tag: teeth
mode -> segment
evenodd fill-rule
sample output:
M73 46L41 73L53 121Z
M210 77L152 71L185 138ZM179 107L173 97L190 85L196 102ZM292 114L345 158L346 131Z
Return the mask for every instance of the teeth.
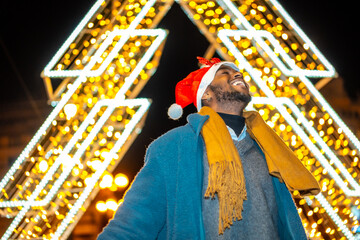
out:
M243 85L245 84L241 81L235 81L231 84L235 86L239 85Z

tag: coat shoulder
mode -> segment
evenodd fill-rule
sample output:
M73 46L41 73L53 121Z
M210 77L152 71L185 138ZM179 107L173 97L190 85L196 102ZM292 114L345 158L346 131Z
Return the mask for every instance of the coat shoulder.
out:
M157 163L157 166L163 169L163 174L167 176L175 174L178 165L182 162L184 158L191 158L196 154L190 154L196 152L196 148L194 144L193 144L196 140L196 136L191 127L186 125L173 129L167 132L155 140L150 144L146 152L145 163L149 161Z
M186 142L190 143L192 139L194 141L196 136L193 130L189 124L186 124L186 125L175 128L170 130L162 135L156 139L150 144L149 148L158 148L169 147L172 145L176 146L176 145L185 143Z

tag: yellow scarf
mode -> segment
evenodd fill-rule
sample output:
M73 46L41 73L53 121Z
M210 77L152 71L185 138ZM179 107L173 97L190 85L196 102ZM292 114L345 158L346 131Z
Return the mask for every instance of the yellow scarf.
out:
M219 234L223 234L226 228L230 227L234 221L242 219L243 201L246 200L246 189L243 169L240 157L227 128L221 117L212 109L208 107L203 107L198 113L202 115L208 115L209 119L205 123L202 128L201 132L205 143L209 167L208 187L205 193L205 197L214 197L217 192L219 203ZM258 144L264 153L270 174L286 184L287 188L291 191L298 190L301 195L316 195L321 191L317 181L298 159L292 151L273 130L264 121L258 112L252 111L243 113L248 133Z

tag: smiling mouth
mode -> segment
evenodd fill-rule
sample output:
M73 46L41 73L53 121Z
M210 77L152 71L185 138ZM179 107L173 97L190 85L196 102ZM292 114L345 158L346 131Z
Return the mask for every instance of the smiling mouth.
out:
M233 80L229 83L233 86L239 86L239 85L244 87L247 88L246 84L242 81L238 79L234 79L236 80Z

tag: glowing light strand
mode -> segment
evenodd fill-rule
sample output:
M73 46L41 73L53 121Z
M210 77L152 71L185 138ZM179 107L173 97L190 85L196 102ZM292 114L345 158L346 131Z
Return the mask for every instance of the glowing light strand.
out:
M153 30L136 30L132 31L132 35L136 35L141 36L145 35L158 36L143 57L139 62L136 67L133 71L131 75L125 79L125 83L119 91L116 96L116 100L121 100L121 99L131 86L136 78L159 46L162 43L166 36L166 31L159 29L155 29ZM62 153L58 158L60 159L67 155L69 151L73 148L78 139L81 138L82 133L85 131L87 126L102 106L102 104L107 100L102 100L90 111L87 117L71 139L65 147ZM35 202L27 201L4 201L0 203L0 207L12 207L23 206L29 204L33 206L40 206L44 205L48 203L48 201L39 201ZM55 173L56 169L60 166L61 162L55 162L53 171L50 168L48 177L44 177L44 179L50 179L53 174ZM118 43L121 47L114 47L110 55L113 59L116 55L116 51L120 50L123 44L124 43ZM116 30L114 34L121 34L127 31L125 30ZM74 93L70 91L62 98L61 103L66 98L68 93L70 96ZM58 103L57 108L62 106L65 104ZM54 196L49 194L47 199L50 199ZM9 180L12 175L9 174L7 180ZM56 188L53 187L51 192L54 192ZM51 125L53 119L49 120Z
M237 26L248 30L231 31L225 30L220 31L218 36L255 81L268 98L254 98L253 103L273 104L302 139L305 144L328 171L335 181L344 191L348 196L359 196L359 186L342 165L340 161L312 127L294 103L289 99L275 97L273 93L261 79L258 73L252 67L228 38L237 34L250 38L254 38L259 45L286 76L297 76L303 82L331 116L335 120L358 150L360 149L360 142L318 92L311 83L307 77L332 77L336 73L332 66L286 12L276 0L269 1L282 15L295 31L317 56L327 69L327 71L299 69L271 34L265 31L256 31L230 0L223 0L217 2L228 10L230 15L241 21L233 21ZM127 30L114 31L110 33L89 63L83 70L52 70L54 66L87 23L105 1L98 0L45 68L44 73L49 77L78 77L38 131L0 183L0 191L6 185L12 175L16 172L52 121L58 114L81 83L87 81L86 77L93 76L99 76L105 69L131 35L128 30L133 29L135 34L140 34L140 30L135 30L136 27L156 1L148 1ZM125 88L120 89L115 99L100 101L88 115L87 117L96 115L98 106L109 106L113 109L121 104L130 104L130 100L125 100L125 93L142 69L140 67L134 69L131 75L125 79ZM93 188L97 180L93 178L90 183L90 187L85 189L56 232L56 237L60 237ZM116 143L110 153L115 153L117 148L126 140L126 135L130 133L141 117L140 113L149 107L145 101L137 99L132 103L141 106L127 126L120 139ZM352 235L323 195L319 194L317 199L347 238L353 239ZM42 206L50 201L50 197L61 185L59 180L53 191L51 190L44 200L38 201L33 200L13 202L0 202L1 206L22 206L26 207L35 206ZM98 121L73 158L78 158L103 124L111 113L106 113L104 118ZM113 38L117 35L122 35L119 41L100 67L96 70L91 70L97 60L106 49L108 44L113 42ZM323 147L328 158L335 159L335 164L355 190L350 190L321 153L319 147ZM286 111L286 107L290 108L296 116L318 142L318 146L312 143L308 136L291 115ZM77 139L65 146L63 153L56 160L49 172L59 167ZM94 175L101 177L101 171L105 170L113 154L109 154ZM84 130L90 118L86 119L80 127L80 132ZM165 36L164 32L159 31L158 36L151 47L155 45L155 41L160 40L160 35ZM268 39L273 48L265 43L264 39ZM281 60L274 52L280 53ZM142 30L141 34L145 34L147 30ZM145 60L141 62L144 58L140 62L144 66ZM66 180L63 174L61 179ZM117 104L113 100L118 100Z
M296 122L287 112L283 105L289 106L292 110L302 122L307 122L307 120L301 113L293 102L286 98L274 98L258 97L254 97L251 102L251 104L246 108L249 110L254 109L253 104L269 104L276 107L289 124L293 127L295 132L299 135L302 140L312 152L319 161L323 164L328 165L328 162L322 157L321 153L314 145L303 130ZM315 197L324 208L330 217L348 239L356 239L351 232L343 222L339 216L333 209L333 208L323 195L322 192L315 196ZM329 173L333 179L342 182L341 178L339 176L333 168L329 165L330 168L328 169Z
M333 77L335 74L335 69L326 59L309 39L304 32L300 29L286 12L283 8L278 8L282 10L281 12L287 21L293 26L296 33L300 35L300 36L305 42L309 47L318 57L323 62L324 66L328 69L327 71L315 70L306 70L298 68L292 61L285 62L294 68L295 72L302 73L308 76L317 77ZM228 15L233 16L238 20L233 22L240 28L244 27L256 40L262 47L269 48L262 38L257 32L258 32L240 12L236 7L230 0L219 0L219 4L230 11ZM271 3L277 6L281 6L274 0L270 0ZM285 71L286 73L290 73L286 70ZM279 50L282 51L281 48L280 46ZM270 53L274 51L270 51Z
M97 0L85 16L70 35L54 56L46 66L44 69L44 72L45 76L50 76L49 72L51 72L51 70L55 65L57 62L69 47L74 40L79 34L86 26L86 25L94 14L95 14L104 2L104 0Z
M148 30L144 32L146 33L158 34L158 36L140 61L130 75L125 81L125 83L119 91L113 100L104 100L100 102L92 110L69 142L65 147L63 151L32 194L27 202L21 202L24 207L17 215L1 239L7 239L15 228L34 202L38 195L53 175L62 162L61 159L66 156L69 151L70 151L85 129L88 124L104 102L108 104L112 101L115 103L124 98L124 95L149 60L153 55L166 36L166 32L162 30L158 29L156 30ZM73 160L77 160L82 154L86 147L96 135L98 131L110 115L114 107L108 107L106 110L82 144L73 158ZM72 165L68 166L51 189L46 200L49 201L56 192L71 171L76 162L77 161L71 161ZM137 30L140 35L145 31ZM8 204L8 202L4 202L3 205ZM40 204L46 203L45 201Z
M316 140L321 147L335 164L341 172L346 178L355 190L350 190L349 188L337 174L335 174L335 171L322 155L319 150L317 150L319 158L323 160L321 162L326 169L333 173L334 180L341 186L345 193L349 196L360 196L360 186L343 165L341 161L333 152L327 145L319 135L317 131L306 121L302 122ZM246 66L247 71L252 75L253 79L260 87L263 92L267 95L272 98L276 98L273 92L262 80L259 75L247 61L242 55L236 47L228 38L230 36L240 35L241 36L245 36L250 39L255 33L243 33L246 31L238 30L223 30L219 32L219 37L230 50L239 61L241 66ZM306 84L311 86L310 91L316 96L320 97L321 95L314 88L308 79L304 76L300 75L302 80L307 80ZM330 116L340 121L342 127L347 125L338 117L331 116L336 111L332 110L331 112L329 111ZM323 97L320 101L321 103L331 109ZM265 48L265 52L271 57L271 53L267 52L270 50ZM302 119L306 119L301 115L297 116ZM346 127L346 133L351 130ZM259 31L261 35L265 32L263 31ZM294 111L300 112L297 108ZM287 102L290 102L289 98ZM283 113L287 114L286 112ZM344 130L345 133L345 127Z
M62 108L63 106L67 101L82 81L86 80L86 78L81 74L86 74L88 68L90 70L93 64L95 64L95 59L91 64L89 63L85 69L80 74L83 79L79 78L75 82L72 87L66 94L69 97L64 96L61 101L62 103L63 104L59 104L50 115L47 120L49 120L46 122L50 123L51 122L50 117L53 119ZM25 208L22 209L12 223L4 235L2 239L6 239L8 237L19 222L22 217L26 212L30 206L30 205L34 203L34 200L40 191L44 186L41 186L45 184L40 184L36 189L27 202L29 204L25 204L22 200L21 204L25 205ZM144 66L146 62L145 60L142 61L143 64L138 64L131 77L128 78L125 84L126 86L125 88L123 87L121 92L120 90L117 96L119 96L123 95L126 91L131 85L131 84L136 77ZM157 34L161 36L153 42L157 41L157 43L161 43L165 37L166 35L164 31L160 30L156 31L157 30L137 30L140 34L143 33L149 33L153 35ZM6 183L13 174L24 159L25 158L22 159L18 159L17 163L19 163L12 166L15 167L14 171L10 171L8 175L8 179L3 179L2 184L3 185L7 184ZM42 182L47 182L50 178L49 176L53 174L54 169L55 169L60 165L61 161L57 161L57 164L56 161L52 167L53 171L49 170L49 174L45 176ZM151 50L147 52L148 57L143 59L147 59L147 62L148 61L158 46L154 47L156 45L154 44L152 46L153 48L151 52ZM32 148L34 144L31 143L33 142L37 142L41 135L43 131L39 131L41 134L36 135L33 139L33 141L29 144ZM127 37L131 35L129 33L130 31L128 29L127 36ZM133 36L137 32L135 31L136 32L131 32ZM9 203L3 203L3 205L9 205ZM66 176L69 172L68 170L66 175L65 174L61 176ZM108 57L113 57L116 55L112 54L112 55ZM74 136L73 139L77 139L77 136ZM56 188L52 188L54 189L53 193L55 192ZM66 178L62 177L61 180L65 179ZM52 198L48 197L47 200L51 199ZM59 156L58 159L61 159L61 156ZM59 186L56 187L60 187L60 183L56 185L59 185ZM83 122L82 126L85 126ZM61 182L63 181L58 181L57 183ZM124 31L118 31L121 32L126 32ZM46 124L43 124L43 126L46 125ZM105 46L103 49L105 50ZM145 13L141 14L144 15ZM121 46L120 48L117 49L121 49ZM65 151L64 153L61 154L65 154ZM43 203L40 204L44 204L44 201ZM136 20L135 23L137 22ZM142 66L141 68L139 67ZM136 73L137 75L134 74ZM57 110L59 111L54 111ZM54 115L53 117L51 116ZM91 135L90 133L89 136ZM21 157L24 155L20 156ZM72 168L67 168L70 169Z
M98 76L100 72L104 71L107 65L105 63L110 63L108 61L102 64L103 68L96 71L91 70L92 67L86 70L52 70L55 66L55 65L61 57L81 31L83 29L84 29L87 23L91 18L99 7L100 7L103 0L98 0L91 9L90 11L84 18L69 37L59 50L51 60L44 70L44 75L50 77L76 77L81 75L86 76ZM132 35L132 31L136 29L136 28L152 6L155 4L156 0L151 0L146 3L142 9L126 30L125 30L127 34L124 34L122 37L121 42L126 42L127 38L128 38ZM92 59L95 63L100 56L101 56L102 52L106 50L108 43L103 48L103 43L101 46L101 51L97 51L97 55ZM142 29L142 31L151 31L148 29ZM111 38L107 38L107 42L111 41ZM110 56L106 58L109 59Z
M231 36L233 36L237 33L243 30L236 31L223 30L219 31L218 35L221 40L227 48L231 51L235 58L239 61L239 65L245 69L251 76L252 78L258 85L264 93L272 99L277 99L273 92L269 89L265 82L262 81L258 72L255 71L251 65L228 38L228 34L232 32ZM346 187L342 190L347 190L348 188L344 183L339 175L335 172L333 168L327 169L339 186ZM325 169L328 165L326 160L324 161L323 157L318 154L318 149L312 146L311 140L308 144L312 147L309 148L315 151L315 156L319 158L318 160L325 165ZM350 175L345 169L341 168L342 174L348 177L348 181L352 183L359 190L359 186L357 183ZM287 119L294 129L299 127L294 119L293 120L291 116ZM281 114L285 117L289 115L286 110L282 107L277 106L277 108ZM360 191L357 191L353 194L354 193L350 190L346 192L352 195L358 195ZM348 229L343 228L338 225L342 232L348 234ZM307 135L304 133L304 142L306 142ZM334 153L326 151L330 155ZM332 216L330 213L329 215L331 218ZM316 135L318 133L315 131ZM340 165L339 163L336 165Z
M341 163L340 159L335 155L322 139L317 132L311 125L307 119L303 116L298 108L290 99L286 98L265 98L257 97L252 99L252 104L270 104L278 109L286 120L300 137L304 143L311 151L328 172L335 181L343 190L346 195L351 196L359 196L360 190L360 186L353 178L346 169ZM336 166L345 177L348 182L349 182L354 189L355 190L351 190L336 171L330 164L328 160L325 158L321 152L323 149L327 155L333 160ZM320 144L320 149L310 140L309 136L299 125L298 122L304 125L305 127L319 144ZM284 107L285 106L289 107L298 120L297 122L287 111Z
M72 220L87 198L100 178L103 173L107 168L114 154L122 147L126 140L137 124L141 119L148 109L150 105L149 101L145 99L134 99L130 100L125 100L122 102L126 105L130 104L134 106L138 105L142 106L138 110L133 117L131 122L128 124L123 133L112 149L110 151L105 159L101 164L98 169L94 174L81 195L67 215L61 223L54 234L55 237L58 238L61 236L66 229L68 225Z
M1 181L0 186L3 188L22 163L29 152L40 138L52 121L58 114L64 105L70 98L74 92L80 85L81 83L87 81L86 76L91 76L100 75L106 68L106 67L116 55L117 51L119 51L130 36L143 35L158 36L144 56L128 78L125 79L125 83L118 93L114 100L125 99L124 95L156 50L165 37L167 32L160 30L135 30L135 28L156 1L148 1L141 11L126 30L120 30L112 32L110 37L119 34L123 34L122 38L97 71L90 71L95 64L101 53L106 50L107 45L113 42L111 38L105 39L106 43L102 45L93 58L82 71L75 72L70 70L65 74L59 73L51 70L52 67L61 56L88 20L90 16L94 14L96 10L100 5L100 1L98 1L80 24L58 52L54 58L49 63L44 71L50 77L79 76L79 78L74 82L60 102L52 112L40 129L17 160L5 178ZM72 166L68 166L53 187L45 199L36 203L36 197L49 179L50 174L52 175L54 171L62 162L62 158L71 147L77 141L77 136L73 136L74 142L67 145L68 147L57 159L50 170L48 175L44 177L41 183L30 197L28 201L20 201L19 203L24 207L19 213L5 233L2 239L8 238L14 229L31 205L42 205L49 201L51 197L61 185L63 181L70 172ZM85 143L90 143L89 139L95 136L95 130L91 132L81 146L85 146ZM86 126L87 122L85 120L78 130L85 130L82 126ZM6 202L0 203L5 206L14 205L19 205ZM98 122L96 130L100 128L102 124ZM88 117L94 115L89 113ZM93 113L98 112L93 110ZM101 116L104 117L106 113ZM77 211L75 208L73 211Z
M255 37L256 40L260 45L269 55L274 62L286 76L298 76L311 92L319 101L321 104L343 130L356 149L360 152L360 141L347 126L308 79L307 77L334 77L336 73L334 68L324 56L284 9L276 0L270 0L269 2L275 6L275 7L296 32L316 55L328 70L329 71L307 70L299 69L272 35L266 31L258 31L246 20L245 16L240 13L231 1L227 0L220 0L219 4L223 5L225 9L229 9L231 12L230 16L235 16L239 21L233 21L240 27L238 22L239 22L248 30L246 31L220 30L229 36L235 36L236 33L241 35L242 34L247 37ZM265 37L271 42L275 48L293 69L289 71L281 62L278 58L265 42L260 38Z
M108 45L101 48L95 55L94 60L85 66L85 68L76 74L78 77L58 104L53 110L22 152L1 181L0 184L0 191L1 191L21 165L35 145L46 131L52 122L62 109L63 107L69 100L81 83L87 81L86 77L94 66L98 57L102 54L111 43L110 41L106 41ZM85 26L91 17L101 5L104 0L98 0L77 27L44 69L44 76L52 77L52 73L58 71L51 71L52 68L70 45L71 43ZM146 3L142 10L126 30L117 30L116 33L121 34L126 33L122 41L116 45L118 50L120 50L125 38L127 40L130 35L143 34L157 35L162 39L164 39L166 35L165 31L160 29L154 30L135 30L136 27L156 1L153 0ZM117 52L112 51L113 54L109 54L107 62L109 61L110 57L114 58ZM61 74L55 74L56 77L65 76ZM63 73L67 71L59 71ZM99 70L96 74L100 74ZM105 71L105 68L101 69ZM73 76L71 73L69 76Z

